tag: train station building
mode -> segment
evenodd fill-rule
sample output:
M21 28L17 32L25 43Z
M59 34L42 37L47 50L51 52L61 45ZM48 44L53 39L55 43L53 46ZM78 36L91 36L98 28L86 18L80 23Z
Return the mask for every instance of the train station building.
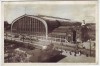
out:
M22 34L27 35L29 35L37 37L38 39L42 39L51 40L57 42L76 42L76 39L81 39L81 22L75 21L70 20L72 19L68 19L56 17L41 15L30 15L24 14L26 15L23 15L17 18L12 22L11 27L11 31L13 34L17 34L24 35Z

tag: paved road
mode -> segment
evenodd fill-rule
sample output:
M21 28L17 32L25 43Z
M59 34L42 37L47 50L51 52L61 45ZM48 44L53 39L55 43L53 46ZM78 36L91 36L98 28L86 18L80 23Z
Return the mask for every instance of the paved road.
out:
M74 51L82 51L84 55L85 54L86 54L90 55L90 49L84 49L80 48L76 49L76 44L71 44L69 43L65 45L58 44L57 42L52 42L54 43L54 47L57 48L65 50ZM25 39L24 43L27 43L36 45L42 47L42 46L46 46L46 45L50 44L50 42L44 41L40 41L38 42L34 41L31 43L32 42L28 40L27 42ZM19 39L21 38L12 38L14 40L15 40L19 42L23 42L23 41ZM91 55L93 56L95 56L95 50L91 50ZM11 37L7 37L7 39L11 40L11 38Z
M72 51L76 52L75 51L77 52L80 51L84 54L86 54L90 55L90 50L89 49L85 49L79 48L77 50L75 46L71 46L65 45L67 46L55 44L54 43L55 47L56 48L64 50ZM94 56L95 56L95 50L91 50L91 55Z

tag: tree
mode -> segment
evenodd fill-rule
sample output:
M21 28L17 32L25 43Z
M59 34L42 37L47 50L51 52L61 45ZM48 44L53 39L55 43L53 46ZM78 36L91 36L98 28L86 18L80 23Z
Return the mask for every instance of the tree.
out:
M10 30L11 26L11 24L10 24L6 21L4 21L4 30L7 31L5 30Z

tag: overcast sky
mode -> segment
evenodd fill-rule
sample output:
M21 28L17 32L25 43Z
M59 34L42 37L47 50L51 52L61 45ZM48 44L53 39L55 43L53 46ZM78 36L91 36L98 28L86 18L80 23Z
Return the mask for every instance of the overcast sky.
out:
M95 20L96 14L95 16L96 9L95 4L5 4L4 7L4 20L8 21L10 23L15 19L20 16L26 14L24 13L31 15L38 15L38 14L42 15L53 16L62 18L71 19L77 21L81 21L85 19L87 23L90 22L95 22Z

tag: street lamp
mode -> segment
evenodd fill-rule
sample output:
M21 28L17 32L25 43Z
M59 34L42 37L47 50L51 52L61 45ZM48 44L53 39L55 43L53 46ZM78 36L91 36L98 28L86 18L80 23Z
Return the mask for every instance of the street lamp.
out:
M89 40L90 44L90 57L91 55L91 39Z

